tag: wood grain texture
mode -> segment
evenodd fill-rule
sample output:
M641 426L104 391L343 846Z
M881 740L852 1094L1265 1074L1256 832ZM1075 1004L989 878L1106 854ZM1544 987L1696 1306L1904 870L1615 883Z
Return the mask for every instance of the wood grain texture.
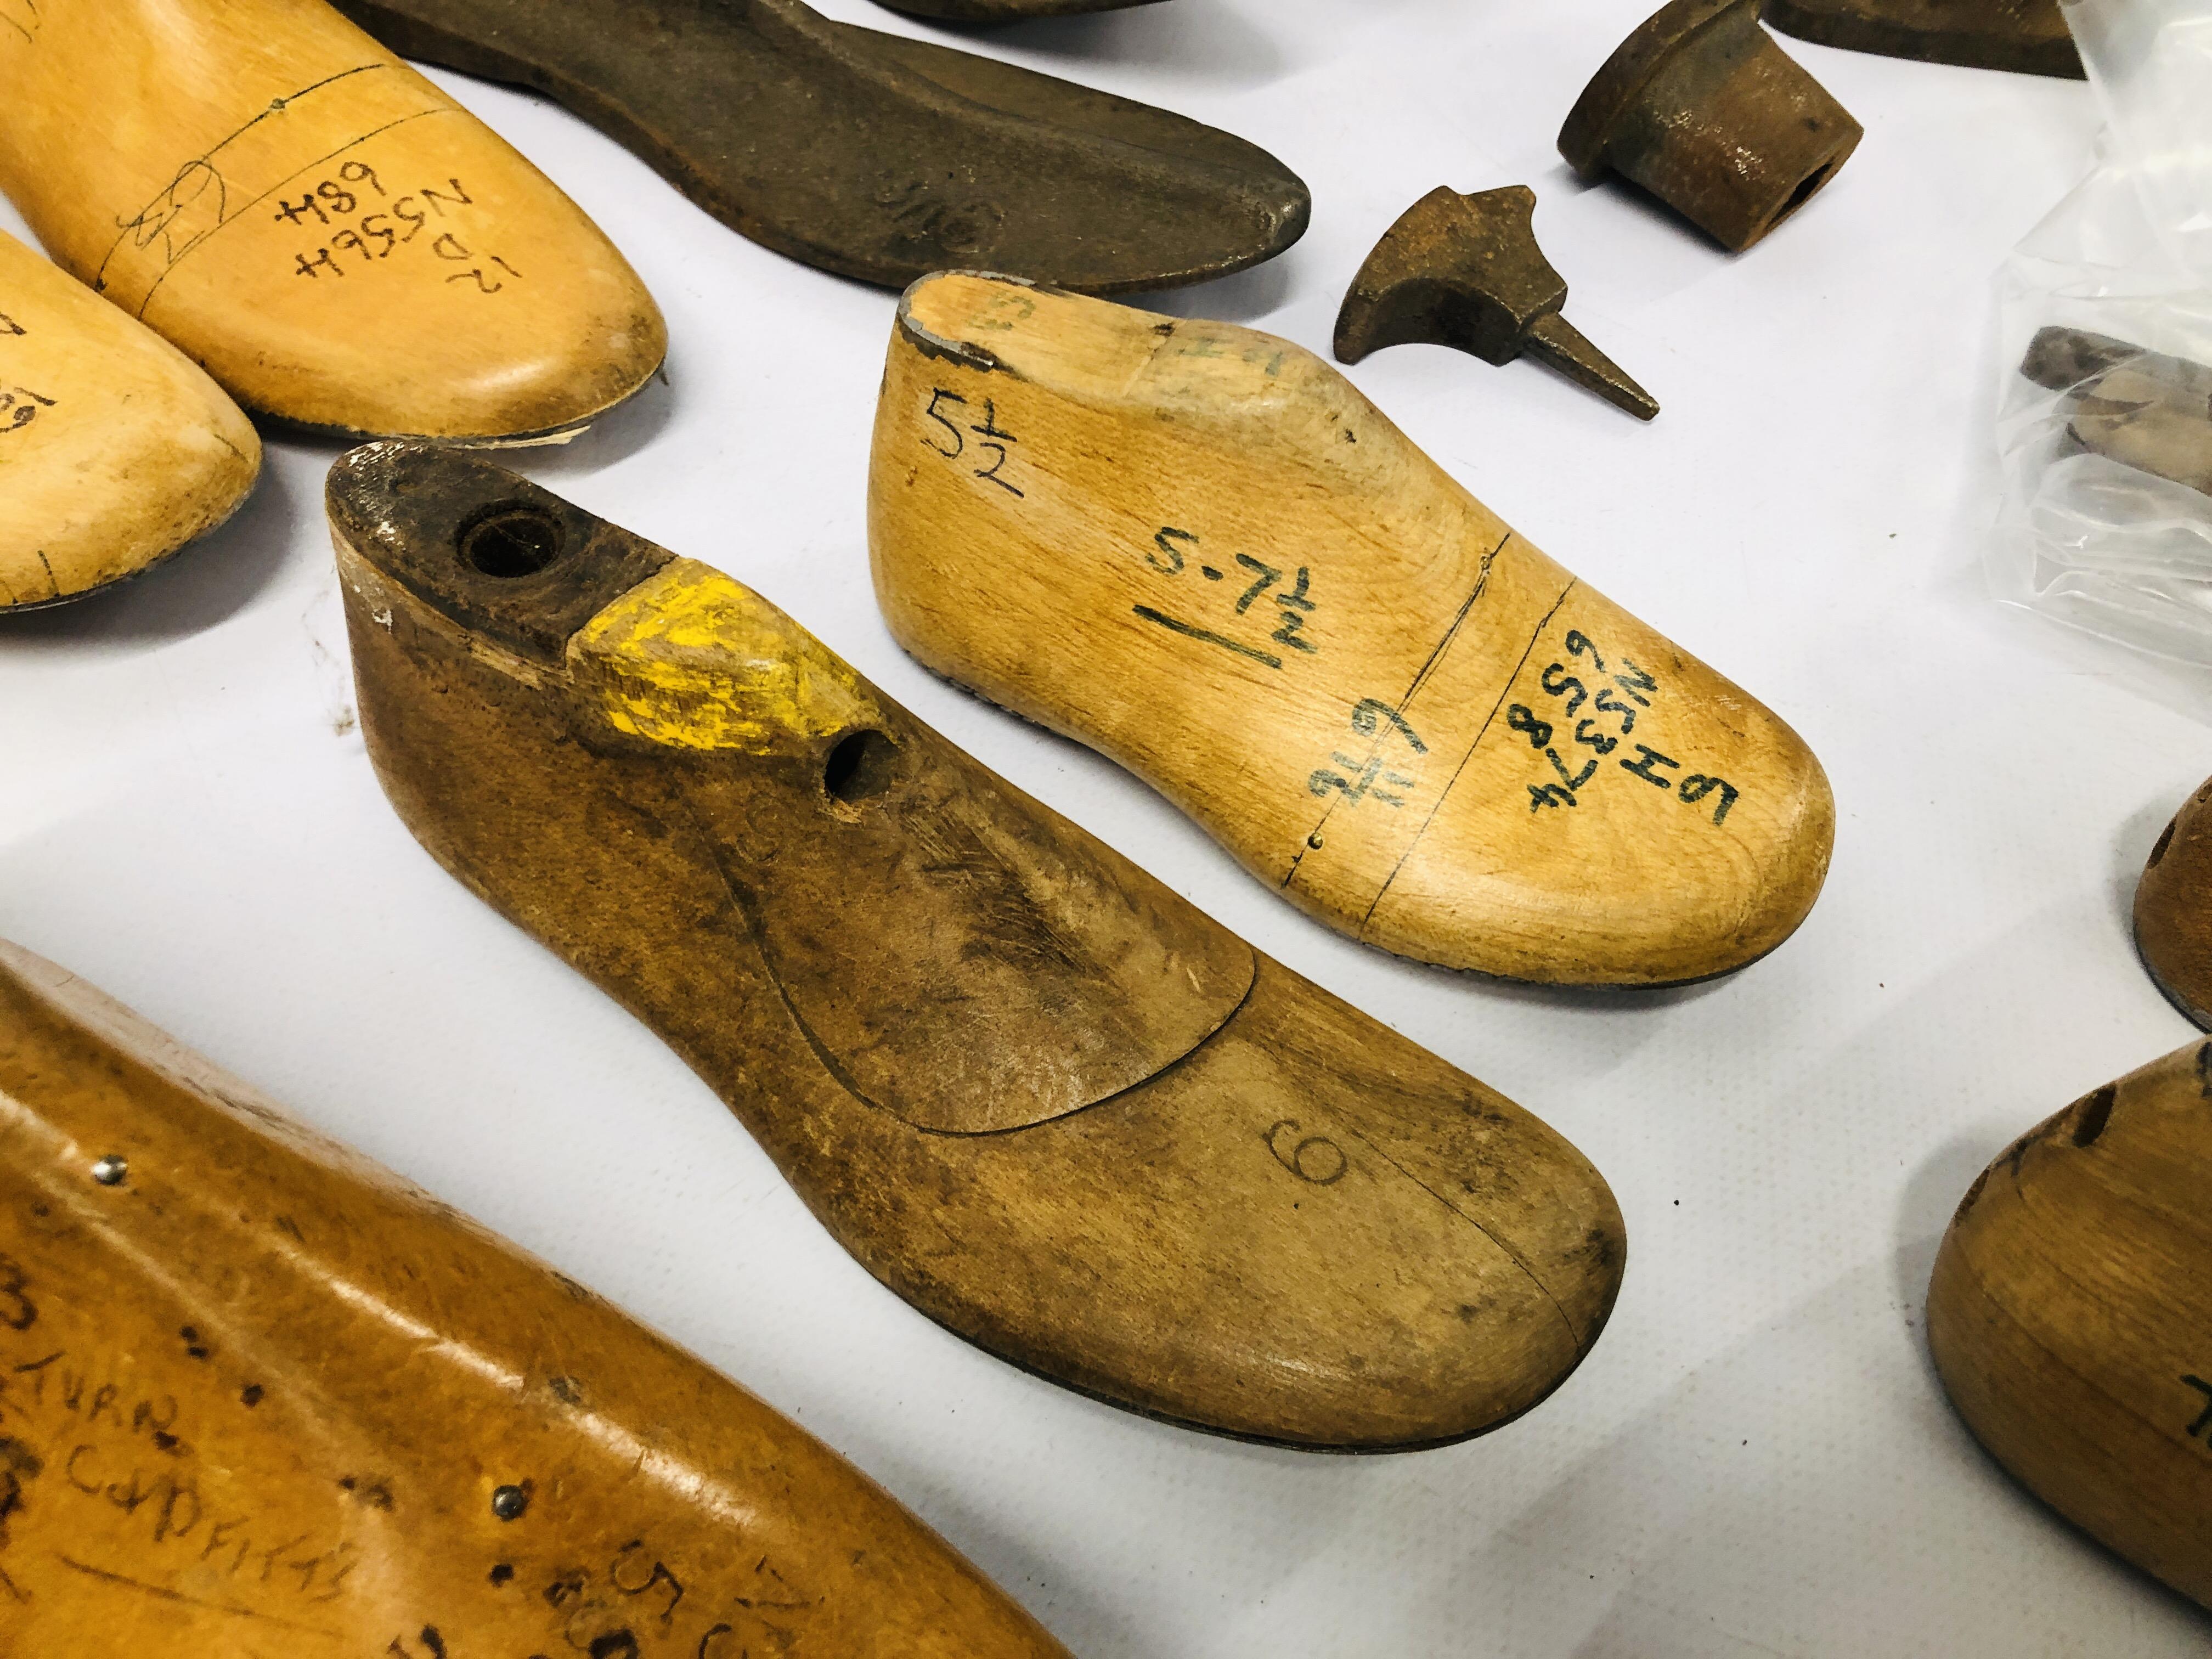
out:
M2208 781L2181 807L2154 843L2137 885L2132 908L2133 933L2139 956L2155 984L2179 1012L2199 1026L2212 1030L2212 781Z
M2023 358L2019 372L2027 380L2063 395L2058 404L2066 419L2066 437L2072 445L2204 494L2212 495L2212 366L2147 349L2124 339L2059 325L2039 328Z
M0 610L34 608L72 599L138 573L222 522L245 501L259 471L261 445L251 424L223 391L172 345L113 309L23 244L0 232Z
M1953 1404L1977 1437L2012 1474L2063 1516L2126 1558L2198 1601L2212 1605L2212 1229L2203 1199L2212 1172L2212 1044L2196 1042L2096 1091L2022 1137L1968 1191L1939 1249L1927 1305L1929 1345Z
M1066 1650L898 1504L792 1422L601 1300L385 1171L292 1124L252 1092L51 963L0 943L0 1650L16 1659L131 1654L136 1659L434 1659L581 1654L595 1659L739 1659L745 1654L1048 1659Z
M1738 969L1788 938L1818 895L1832 843L1833 805L1823 771L1796 733L1754 700L1536 551L1418 450L1331 367L1291 343L1226 324L1176 320L996 278L930 277L909 291L895 326L877 422L870 488L870 541L877 592L894 635L930 668L1119 761L1192 815L1255 873L1311 915L1354 938L1424 961L1542 982L1651 986Z
M27 27L0 27L0 76L10 99L0 134L0 185L62 266L181 347L250 410L343 434L517 439L572 430L637 391L665 355L665 325L637 276L595 226L542 174L450 98L318 0L42 0Z
M1916 60L2078 79L2086 76L2058 0L1765 0L1764 18L1772 28L1822 45Z
M1659 405L1560 315L1569 289L1536 242L1534 228L1534 191L1516 185L1468 195L1439 185L1399 217L1363 263L1340 309L1332 343L1338 361L1350 365L1385 347L1420 340L1443 343L1501 366L1528 351L1641 420L1656 418Z
M1401 1449L1480 1433L1530 1408L1567 1376L1598 1335L1618 1291L1626 1244L1611 1193L1576 1150L1531 1115L1251 949L1118 854L1011 787L897 707L781 612L728 577L650 545L475 456L422 446L374 445L340 461L327 489L368 750L394 808L446 869L645 1019L720 1093L835 1237L891 1290L944 1326L1019 1365L1116 1404L1194 1426L1297 1446Z
M1138 4L1156 3L1158 0L878 0L889 9L912 15L966 22L1004 22L1034 17L1067 15L1125 9Z
M1264 149L1194 120L975 53L836 21L796 0L340 0L341 7L387 44L408 56L531 87L564 104L647 160L702 208L740 233L790 258L893 289L946 265L988 265L1094 292L1123 292L1220 276L1274 256L1304 234L1311 206L1305 185Z

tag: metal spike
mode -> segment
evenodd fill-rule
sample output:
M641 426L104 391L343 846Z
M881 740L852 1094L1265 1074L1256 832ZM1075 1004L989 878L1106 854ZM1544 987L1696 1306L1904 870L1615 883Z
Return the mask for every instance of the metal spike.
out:
M1554 312L1540 318L1528 331L1528 349L1570 379L1639 419L1650 422L1660 410L1656 402L1561 316Z

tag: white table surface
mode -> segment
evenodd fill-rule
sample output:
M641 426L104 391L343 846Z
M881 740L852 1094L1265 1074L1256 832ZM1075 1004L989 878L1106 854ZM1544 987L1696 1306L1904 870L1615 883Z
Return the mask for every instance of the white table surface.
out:
M880 1288L822 1231L719 1102L644 1027L437 871L383 802L362 747L319 491L335 447L274 441L260 493L228 529L126 590L0 627L0 932L84 975L234 1072L665 1329L834 1444L929 1520L1084 1656L2167 1655L2205 1650L2205 1617L2063 1526L1996 1471L1949 1413L1925 1355L1920 1310L1936 1239L1972 1175L2027 1124L2191 1036L2139 970L2125 923L2135 875L2167 813L2212 768L2204 704L2150 666L1994 606L1977 568L1995 507L1993 269L2086 167L2097 118L2084 86L1787 46L1869 129L1846 169L1771 241L1734 259L1621 188L1578 185L1553 146L1575 94L1644 10L1643 0L1176 0L1141 10L948 38L1206 118L1274 149L1313 186L1312 232L1271 266L1150 304L1251 324L1325 351L1340 294L1372 241L1425 191L1528 182L1575 322L1665 404L1648 429L1528 361L1501 370L1425 345L1380 354L1351 377L1426 449L1530 539L1780 711L1825 761L1840 809L1834 869L1810 921L1773 957L1723 982L1646 996L1543 993L1420 968L1340 939L1293 912L1133 779L928 678L887 636L866 580L863 477L892 298L771 255L707 218L627 153L549 103L453 76L436 76L575 196L629 254L668 313L668 380L568 450L524 453L522 469L593 511L756 585L916 713L1267 950L1539 1112L1591 1157L1619 1194L1632 1241L1624 1294L1595 1352L1551 1401L1500 1433L1447 1450L1356 1459L1259 1449L1158 1425L1060 1390L962 1344ZM838 18L927 33L862 0L824 0Z

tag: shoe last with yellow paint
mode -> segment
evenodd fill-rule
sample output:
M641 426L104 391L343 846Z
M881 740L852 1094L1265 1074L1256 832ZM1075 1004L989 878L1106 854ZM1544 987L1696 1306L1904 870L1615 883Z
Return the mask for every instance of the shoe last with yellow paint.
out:
M665 324L634 270L572 201L460 106L318 0L0 0L0 83L9 88L7 119L0 124L0 185L64 268L180 346L250 410L343 434L515 440L569 432L638 391L665 355Z
M891 702L783 613L728 577L643 542L470 453L378 444L340 460L327 488L368 747L388 795L410 829L453 874L644 1018L725 1098L835 1237L882 1282L930 1317L997 1355L1114 1404L1212 1431L1312 1448L1380 1450L1443 1443L1492 1428L1539 1402L1588 1352L1613 1303L1625 1254L1620 1218L1605 1183L1573 1148L1530 1114L1263 957L1108 848L1003 781Z
M15 1659L507 1659L568 1654L611 1659L1066 1659L1065 1650L913 1516L815 1438L691 1356L385 1170L297 1126L242 1085L52 963L0 941L0 1651Z
M1826 876L1835 816L1826 777L1799 736L1753 698L1536 551L1421 453L1332 367L1291 343L1228 324L1174 319L996 276L949 273L910 288L896 320L874 434L868 525L877 593L894 635L928 667L1125 765L1194 817L1259 877L1332 927L1405 957L1541 983L1649 986L1697 980L1738 969L1782 943L1806 916Z
M215 382L166 341L112 309L22 243L0 232L0 611L62 604L139 573L226 520L251 491L260 467L261 445L249 422Z

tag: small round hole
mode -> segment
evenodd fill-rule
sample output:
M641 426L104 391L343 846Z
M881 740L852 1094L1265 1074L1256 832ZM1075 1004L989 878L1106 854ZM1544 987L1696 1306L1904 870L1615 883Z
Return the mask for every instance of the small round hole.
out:
M2159 837L2148 860L2146 868L2154 868L2162 860L2168 849L2175 832L2175 823L2170 821Z
M1833 162L1825 163L1800 182L1785 203L1768 223L1770 229L1782 222L1801 208L1822 185L1832 168Z
M463 561L480 573L497 579L515 579L537 574L553 563L562 553L564 538L562 523L550 514L532 507L503 503L478 514L462 528L458 543Z
M2071 1133L2071 1143L2077 1148L2093 1146L2107 1127L2116 1096L2116 1085L2107 1085L2091 1094L2077 1108Z
M897 748L883 732L869 728L848 733L832 747L824 763L823 784L826 793L836 800L850 805L881 793L895 781Z

